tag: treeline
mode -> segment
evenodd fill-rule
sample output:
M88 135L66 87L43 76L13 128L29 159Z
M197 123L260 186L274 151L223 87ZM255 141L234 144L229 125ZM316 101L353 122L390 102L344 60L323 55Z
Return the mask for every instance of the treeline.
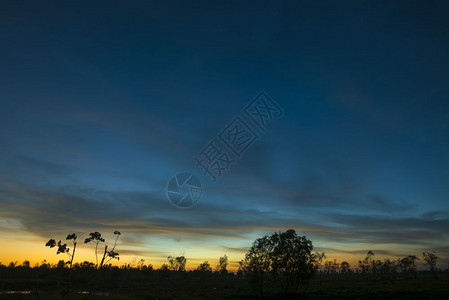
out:
M16 262L5 265L0 264L0 277L8 279L15 278L46 278L57 281L61 296L68 299L72 293L81 289L88 290L90 295L94 295L100 290L120 289L121 286L132 286L149 278L154 282L170 278L170 282L186 280L204 282L212 282L216 286L231 280L233 285L244 283L249 288L258 293L260 298L264 297L266 289L282 291L284 295L295 295L301 287L307 286L310 280L318 274L329 278L339 279L358 278L378 280L392 280L398 278L410 278L418 276L417 262L422 260L435 279L440 271L437 267L438 255L426 252L420 257L412 255L393 260L388 258L383 260L375 259L375 252L369 251L364 259L359 261L357 266L352 266L347 262L327 261L324 253L313 251L313 242L291 229L284 232L276 232L256 240L239 263L238 272L228 272L229 258L225 255L219 258L217 264L213 266L207 260L200 264L193 270L186 270L187 260L185 256L167 257L167 262L157 269L141 260L133 264L113 265L109 261L120 258L116 248L120 232L115 231L116 239L110 248L100 233L94 232L84 239L84 244L93 244L95 262L74 262L77 245L77 234L69 234L66 239L72 243L71 247L59 240L50 239L45 246L57 249L57 254L67 254L68 261L61 260L54 264L44 261L31 268L29 260L20 264Z
M326 260L318 266L317 271L321 274L386 274L391 273L414 274L418 273L417 266L417 262L422 260L427 267L426 271L434 273L443 272L443 270L436 267L437 262L439 258L435 253L424 252L421 259L415 255L411 255L393 260L389 258L382 260L374 260L374 251L369 251L363 260L359 260L358 264L355 268L345 261L340 263L335 259L331 261ZM152 264L145 264L145 260L141 260L136 263L127 263L120 265L105 264L101 267L104 269L134 269L144 271L186 271L187 258L183 256L174 257L169 256L166 263L163 263L159 268L155 268ZM0 268L5 269L17 268L22 269L55 269L68 268L66 261L60 260L56 263L50 263L45 260L32 266L29 260L26 260L21 263L17 261L9 263L5 265L0 262ZM225 255L219 258L218 262L214 267L207 261L201 262L195 269L187 270L195 272L209 272L228 273L228 257ZM92 269L97 269L96 264L89 261L75 262L71 268L83 270ZM245 268L240 260L236 275L243 275Z
M337 260L329 261L325 261L323 265L320 268L320 272L326 274L349 274L353 273L368 274L394 274L398 273L409 274L417 274L417 261L422 260L427 268L427 270L433 273L441 272L442 270L437 268L437 262L439 258L435 253L423 252L421 259L415 255L409 255L403 258L395 259L385 258L384 260L374 259L375 255L373 251L368 251L366 256L363 260L359 260L358 265L356 268L351 269L351 265L345 261L338 263Z

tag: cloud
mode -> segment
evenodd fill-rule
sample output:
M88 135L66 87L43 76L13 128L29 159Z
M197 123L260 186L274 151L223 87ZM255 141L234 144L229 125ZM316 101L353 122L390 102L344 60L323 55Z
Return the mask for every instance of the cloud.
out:
M272 197L276 186L267 178L247 179L247 175L228 179L217 185L211 186L210 195L191 210L179 210L169 204L162 189L154 191L108 191L79 186L66 186L30 185L24 182L4 178L0 186L1 218L12 220L25 230L43 238L75 232L85 234L92 231L111 232L118 229L123 233L124 250L132 254L156 253L164 256L171 251L149 247L148 236L181 242L183 247L189 243L219 248L242 256L255 237L275 231L293 228L299 233L311 237L315 245L332 243L339 245L354 243L361 245L375 245L389 247L393 244L418 249L431 248L434 243L439 241L444 244L444 238L449 229L448 213L432 211L417 216L393 215L395 211L407 212L407 206L395 203L378 194L353 202L344 200L344 187L340 193L333 195L335 191L324 177L310 177L309 181L301 182L299 188L280 189L278 198ZM66 168L29 160L33 163L43 167L44 172L64 175ZM364 207L364 213L354 210L353 214L339 213L336 207ZM249 194L245 187L248 182L258 184L262 189ZM360 255L364 252L343 247L339 247L344 252ZM230 191L227 187L240 180L241 187ZM320 186L329 187L330 191L322 190ZM234 241L227 246L223 241ZM241 246L233 246L236 240Z

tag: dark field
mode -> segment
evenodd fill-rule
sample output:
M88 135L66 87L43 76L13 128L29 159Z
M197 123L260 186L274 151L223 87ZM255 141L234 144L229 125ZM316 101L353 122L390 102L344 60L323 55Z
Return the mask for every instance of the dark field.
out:
M71 270L71 278L70 299L233 299L260 299L258 291L254 288L245 276L231 273L225 274L201 272L179 272L154 270L118 269L106 270ZM308 284L300 289L297 294L290 293L287 299L449 299L449 272L439 272L436 279L432 274L425 272L420 272L415 275L411 274L393 274L386 277L372 274L366 275L360 274L336 274L332 275L319 273ZM1 272L0 288L1 292L0 299L67 299L66 295L68 278L68 269L50 269L44 270L36 268L4 268ZM266 284L264 290L264 299L286 299L281 283L271 278Z

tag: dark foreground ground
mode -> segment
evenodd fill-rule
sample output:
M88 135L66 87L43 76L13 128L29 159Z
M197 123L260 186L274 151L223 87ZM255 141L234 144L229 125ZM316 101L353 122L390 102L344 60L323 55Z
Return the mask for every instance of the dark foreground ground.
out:
M206 299L260 299L257 291L253 289L246 278L232 274L225 275L208 273L128 270L110 270L98 272L91 270L72 270L70 276L71 292L70 299ZM449 299L449 272L438 273L436 280L430 273L421 273L414 275L404 275L400 274L385 276L372 275L367 278L361 274L337 275L319 274L296 294L289 294L288 299ZM0 299L68 299L64 294L67 290L68 274L67 269L53 270L24 269L20 270L3 270L0 274ZM286 299L279 282L271 281L266 286L264 299Z

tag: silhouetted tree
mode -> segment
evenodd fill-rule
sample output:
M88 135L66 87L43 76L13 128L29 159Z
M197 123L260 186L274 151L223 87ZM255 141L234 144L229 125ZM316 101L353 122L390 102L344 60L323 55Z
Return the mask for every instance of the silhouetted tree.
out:
M350 268L350 264L348 262L344 261L340 264L341 273L346 274L351 272Z
M380 267L378 268L381 278L386 279L392 279L394 278L397 271L398 266L397 262L388 258L386 259L384 259L383 262L380 263Z
M84 262L78 263L75 264L75 268L77 268L85 270L91 270L96 268L95 264L91 262L87 261L82 261Z
M439 258L435 253L425 252L423 252L423 260L425 261L425 265L427 265L434 276L436 279L436 268L437 262Z
M11 262L8 264L8 268L15 268L18 262L16 260L15 262Z
M30 268L30 261L26 260L21 264L21 267L26 268Z
M202 263L196 268L196 271L203 272L212 272L212 268L208 262L209 261L206 261Z
M150 272L154 271L153 265L151 264L147 264L149 265L143 265L141 269L143 271Z
M225 256L219 258L219 262L217 266L217 271L221 274L226 274L228 273L227 269L228 263L228 259L227 255L223 255Z
M338 263L337 262L335 258L333 261L326 261L324 264L324 271L328 274L334 274L338 273L339 267L340 269L340 264Z
M240 268L238 269L245 273L250 282L258 291L261 298L263 298L264 286L266 277L271 270L271 259L272 245L269 236L265 236L254 241L251 247L246 254L244 260L239 262Z
M367 255L363 261L359 261L359 267L362 273L365 278L370 273L372 278L391 279L395 276L397 269L399 265L397 261L391 260L387 258L382 261L373 259L374 255L375 255L373 251L368 251Z
M412 273L416 272L416 265L415 261L418 260L417 256L413 255L409 255L409 256L403 258L399 260L399 267L401 271L401 272Z
M292 286L295 293L296 293L300 285L307 283L314 275L318 267L318 263L322 261L324 254L322 253L312 253L313 247L312 242L304 236L298 236L293 229L290 229L285 232L279 232L275 233L270 236L270 242L272 245L272 250L270 254L272 271L275 275L279 275L283 282L286 296Z
M362 273L364 274L373 272L373 265L375 264L373 261L374 252L368 250L367 255L363 261L360 261L359 259L359 267Z
M172 257L170 256L166 259L168 259L168 265L170 270L177 271L185 271L186 269L186 259L184 256Z
M266 273L271 272L275 277L280 278L284 288L286 296L293 287L295 294L301 285L307 283L314 275L318 268L318 264L322 261L325 253L312 253L313 249L312 242L304 236L298 236L292 228L284 232L276 232L269 236L265 236L255 241L250 249L241 263L241 270L248 274L255 284L259 289L260 296L263 297L263 290Z

